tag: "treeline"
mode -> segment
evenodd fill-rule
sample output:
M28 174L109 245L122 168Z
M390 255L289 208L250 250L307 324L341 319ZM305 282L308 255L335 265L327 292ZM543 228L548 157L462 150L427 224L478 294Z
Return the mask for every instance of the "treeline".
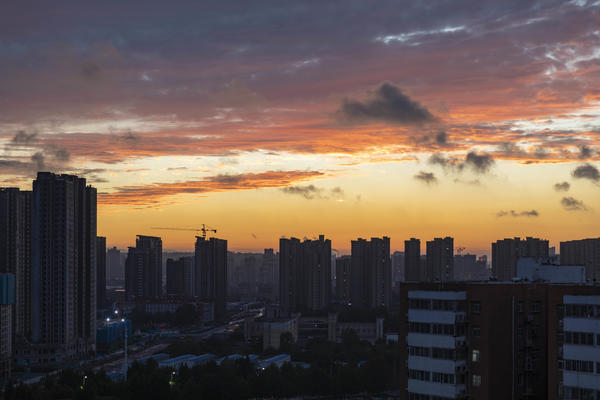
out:
M28 386L24 385L8 387L1 398L5 400L79 399L232 399L329 395L338 396L360 393L375 393L390 389L392 366L384 359L370 360L360 367L353 365L340 365L329 371L318 367L304 368L287 363L280 368L273 366L258 371L246 358L218 366L213 362L203 366L197 366L189 369L183 365L175 376L166 368L158 368L156 362L151 361L143 365L135 363L129 370L127 382L114 383L103 373L78 373L67 369L57 376L48 378L39 384Z
M182 367L176 375L166 368L159 368L154 359L145 364L134 363L129 370L127 382L113 382L102 372L97 373L66 370L56 376L47 378L39 384L28 386L9 386L1 399L14 400L63 399L67 398L78 399L233 399L274 397L279 398L299 396L328 396L339 397L361 393L377 393L398 388L398 373L399 361L397 345L380 343L373 345L359 341L350 333L343 343L333 345L325 342L313 342L305 349L290 349L295 358L312 364L308 369L288 363L279 368L273 366L263 369L258 368L246 358L233 361L225 361L218 367L214 362L192 368ZM366 357L358 362L361 357Z

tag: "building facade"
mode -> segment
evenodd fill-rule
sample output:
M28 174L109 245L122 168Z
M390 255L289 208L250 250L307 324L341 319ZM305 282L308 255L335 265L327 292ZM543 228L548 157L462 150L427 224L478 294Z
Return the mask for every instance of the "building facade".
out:
M195 246L195 256L194 260L195 276L195 295L204 300L214 302L214 306L215 318L219 319L223 316L226 310L227 288L227 240L213 238L207 239L203 237L197 236Z
M388 237L381 238L371 238L370 241L360 238L351 242L351 300L352 306L365 308L388 307L391 305L391 293L392 281L390 251L390 241Z
M320 234L318 240L311 240L307 239L302 242L296 238L281 238L279 251L280 279L280 305L284 314L305 310L318 310L327 307L331 302L332 283L331 278L331 241Z
M454 265L453 242L453 238L449 237L437 238L431 241L427 241L426 246L426 263L427 267L426 272L426 281L441 281L445 282L454 280Z
M98 236L97 238L96 251L96 299L97 309L103 309L107 307L106 300L106 265L107 267L106 258L106 238Z
M586 269L586 279L590 281L600 281L600 238L590 238L592 239L587 239L568 241L560 243L560 265L583 265Z
M418 239L412 238L404 242L405 246L404 256L405 276L405 281L412 281L414 282L424 280L424 277L421 271L421 267L420 240Z
M499 281L509 281L517 275L517 261L519 257L549 258L549 249L548 240L544 240L537 238L527 237L524 241L517 237L516 238L499 240L492 244L492 277Z
M190 297L194 295L194 267L193 265L194 261L193 257L181 257L177 260L167 259L167 295L186 296Z
M138 235L136 238L136 247L130 247L128 253L126 261L126 292L129 299L140 298L156 299L162 296L162 241L160 237Z
M588 397L567 397L581 389L590 389L590 382L598 380L595 370L576 360L588 362L596 360L595 348L582 348L595 344L592 337L597 325L594 303L589 297L598 293L598 286L542 283L456 282L452 283L409 283L401 285L401 314L408 317L400 323L400 339L403 344L401 356L409 361L401 373L401 387L407 387L407 399L473 398L480 399L568 399ZM569 308L573 297L578 297L578 304L586 304L586 308ZM566 368L576 368L580 376L574 379L572 370ZM564 343L577 344L570 350ZM579 319L569 322L569 318Z
M31 333L31 226L32 222L31 207L32 195L31 191L22 191L17 188L0 188L0 273L13 273L15 278L15 299L12 315L13 339L17 337L28 337Z
M86 185L85 179L70 175L58 175L40 171L33 184L32 267L31 291L32 295L32 324L30 345L20 353L26 363L51 363L84 357L95 351L96 313L96 189Z
M14 274L4 273L0 273L0 381L9 379L11 376L13 352L13 318L12 313L15 300L15 278Z
M336 300L341 303L346 305L351 303L351 256L344 256L336 258Z

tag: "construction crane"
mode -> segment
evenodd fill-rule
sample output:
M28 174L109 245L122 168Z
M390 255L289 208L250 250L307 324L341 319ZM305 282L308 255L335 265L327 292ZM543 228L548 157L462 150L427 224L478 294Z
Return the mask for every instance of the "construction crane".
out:
M217 230L208 226L204 224L202 224L201 228L189 228L167 227L153 227L150 229L163 230L186 231L193 231L197 233L199 237L206 239L207 235L207 233L211 232L216 234Z

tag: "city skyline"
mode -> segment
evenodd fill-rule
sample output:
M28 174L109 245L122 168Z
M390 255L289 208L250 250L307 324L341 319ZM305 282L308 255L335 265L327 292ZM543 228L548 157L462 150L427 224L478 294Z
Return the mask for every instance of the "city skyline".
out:
M177 8L158 2L115 6L101 3L89 8L73 1L58 12L49 5L11 4L0 17L0 94L0 187L14 186L28 190L37 170L76 174L98 188L98 235L107 237L107 246L130 247L136 235L161 236L165 250L193 250L193 235L189 232L152 230L152 226L198 228L204 223L215 228L231 250L256 251L276 247L279 237L325 235L342 254L349 254L352 239L388 236L392 250L403 250L402 242L412 237L427 241L437 237L453 236L455 247L490 256L492 241L519 236L545 238L558 250L559 242L598 236L600 181L600 35L597 24L600 4L588 1L490 4L464 2L403 5L383 0L374 7L366 3L290 4L253 3L252 8L230 4L187 4Z

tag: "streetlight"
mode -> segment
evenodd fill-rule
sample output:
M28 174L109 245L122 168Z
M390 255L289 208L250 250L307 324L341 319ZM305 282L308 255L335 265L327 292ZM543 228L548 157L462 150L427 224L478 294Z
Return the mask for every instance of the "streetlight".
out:
M123 374L125 382L127 380L128 364L128 352L127 347L128 343L128 331L127 326L125 323L126 321L124 317L121 318L122 327L124 330L124 363L122 369ZM119 312L116 308L113 313L118 316Z

